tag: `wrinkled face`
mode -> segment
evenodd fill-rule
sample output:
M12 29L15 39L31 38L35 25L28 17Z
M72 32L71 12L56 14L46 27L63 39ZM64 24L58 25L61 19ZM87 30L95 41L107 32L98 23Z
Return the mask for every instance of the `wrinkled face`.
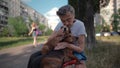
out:
M64 25L67 26L71 26L73 24L74 18L74 14L73 14L69 12L67 12L66 15L59 16L59 17Z

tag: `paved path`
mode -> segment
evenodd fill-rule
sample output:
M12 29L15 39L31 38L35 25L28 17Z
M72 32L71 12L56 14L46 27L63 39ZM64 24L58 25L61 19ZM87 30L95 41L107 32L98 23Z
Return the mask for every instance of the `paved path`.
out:
M27 65L30 55L35 52L41 50L39 49L41 48L39 44L38 47L35 48L31 45L24 45L22 46L21 46L10 48L5 49L1 50L0 51L0 68L27 68Z

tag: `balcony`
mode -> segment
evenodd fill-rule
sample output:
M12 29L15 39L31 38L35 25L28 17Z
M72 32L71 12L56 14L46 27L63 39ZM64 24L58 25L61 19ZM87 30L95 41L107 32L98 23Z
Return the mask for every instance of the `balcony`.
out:
M7 7L8 7L8 3L2 0L0 1L0 5Z

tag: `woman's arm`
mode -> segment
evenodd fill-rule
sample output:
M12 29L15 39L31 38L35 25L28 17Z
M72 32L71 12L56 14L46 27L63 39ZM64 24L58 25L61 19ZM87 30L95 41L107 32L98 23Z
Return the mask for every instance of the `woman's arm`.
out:
M67 46L65 46L75 51L80 52L84 51L85 45L85 35L80 35L78 39L78 43L77 46L73 44L70 44Z
M85 44L85 35L80 35L78 39L78 44L76 45L65 42L58 43L58 44L55 48L55 50L63 49L66 48L66 47L71 49L77 52L82 52L84 50Z
M31 34L33 31L33 27L28 34L28 35L32 35Z

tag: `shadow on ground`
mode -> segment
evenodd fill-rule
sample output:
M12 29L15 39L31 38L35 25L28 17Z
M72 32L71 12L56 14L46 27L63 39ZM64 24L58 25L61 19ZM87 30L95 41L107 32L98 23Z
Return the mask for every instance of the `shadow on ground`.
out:
M0 51L0 68L27 68L27 65L30 55L35 52L40 50L40 44L39 46L35 48L31 45L26 45L28 46L21 46L13 48L10 48L3 50Z

